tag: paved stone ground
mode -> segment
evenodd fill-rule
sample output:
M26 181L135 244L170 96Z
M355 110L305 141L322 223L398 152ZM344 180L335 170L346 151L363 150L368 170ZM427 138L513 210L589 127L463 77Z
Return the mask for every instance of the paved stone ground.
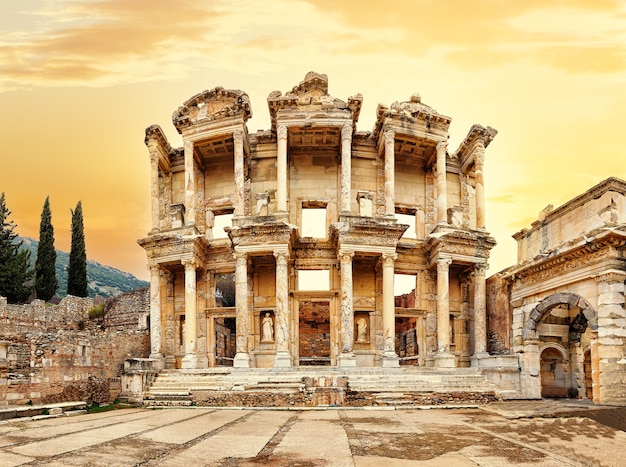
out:
M626 464L626 433L594 421L589 416L603 414L604 418L623 421L624 408L601 408L580 403L548 401L521 401L490 404L482 408L418 409L386 410L379 409L351 410L259 410L194 408L190 409L124 409L101 413L32 421L14 421L0 425L0 465L93 466L258 466L415 466L617 466Z

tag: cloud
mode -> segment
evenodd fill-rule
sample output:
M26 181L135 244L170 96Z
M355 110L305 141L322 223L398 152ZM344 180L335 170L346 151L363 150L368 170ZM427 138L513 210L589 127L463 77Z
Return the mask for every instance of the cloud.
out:
M547 65L569 72L615 73L626 71L626 10L623 2L616 0L553 0L548 4L542 0L528 0L521 2L504 2L500 0L481 0L469 2L455 2L436 0L403 0L388 2L366 2L351 0L338 2L334 0L308 0L319 9L338 18L348 27L361 32L363 42L347 43L351 53L370 53L385 50L389 53L402 53L415 57L423 57L438 47L450 62L464 68L475 69L519 62ZM384 42L368 36L382 31L395 31L395 38L387 37Z
M222 15L212 2L199 2L192 0L178 0L174 9L168 0L103 0L94 2L60 1L30 13L46 20L31 24L32 30L9 31L0 42L0 88L15 87L16 83L32 85L53 82L93 82L97 84L105 84L110 81L121 82L139 81L178 74L191 49L190 43L204 44L206 35L210 33L212 24Z

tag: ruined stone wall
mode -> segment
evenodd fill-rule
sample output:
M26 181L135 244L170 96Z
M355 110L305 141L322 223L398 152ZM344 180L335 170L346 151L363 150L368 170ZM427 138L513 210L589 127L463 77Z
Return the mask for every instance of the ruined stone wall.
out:
M147 323L146 319L149 313L149 288L146 287L132 291L120 296L114 297L107 301L104 311L104 325L106 328L129 329L129 330L147 328ZM145 314L139 311L144 310Z
M126 325L107 327L103 318L89 319L89 312L93 307L93 299L67 296L59 305L49 306L38 300L26 305L7 305L5 299L0 297L0 343L6 353L6 360L0 361L0 405L12 404L41 403L78 399L93 402L111 401L119 394L121 369L126 358L149 354L149 334L146 328L138 328L139 317L148 311L143 305L143 295L147 295L147 289L142 292L130 292L127 297L121 296L107 303L111 318L117 324L132 321L132 326ZM135 310L135 318L131 320L132 310Z
M511 344L510 337L512 322L510 299L508 291L508 281L498 275L494 275L489 278L486 285L487 293L486 292L487 299L486 303L488 350L489 354L501 355L509 353Z

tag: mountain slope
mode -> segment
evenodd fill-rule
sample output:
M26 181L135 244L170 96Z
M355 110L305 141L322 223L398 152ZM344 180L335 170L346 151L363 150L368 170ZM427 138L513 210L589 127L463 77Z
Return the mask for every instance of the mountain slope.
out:
M148 286L148 282L139 279L130 273L124 272L115 268L101 264L91 260L87 260L88 295L91 297L99 296L107 298L132 290ZM69 257L69 253L64 252L56 249L57 257L55 266L57 278L59 286L55 295L62 297L67 296L67 288ZM34 268L37 253L38 241L28 237L22 237L23 247L27 249L31 252L31 264Z

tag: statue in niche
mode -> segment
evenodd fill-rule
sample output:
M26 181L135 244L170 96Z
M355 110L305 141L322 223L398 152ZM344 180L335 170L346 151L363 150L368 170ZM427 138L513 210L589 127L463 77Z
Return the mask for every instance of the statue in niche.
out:
M262 321L262 335L261 342L274 342L274 335L273 320L269 312L267 312L264 317Z
M367 320L363 317L361 317L357 319L357 342L361 343L368 342L367 333Z

